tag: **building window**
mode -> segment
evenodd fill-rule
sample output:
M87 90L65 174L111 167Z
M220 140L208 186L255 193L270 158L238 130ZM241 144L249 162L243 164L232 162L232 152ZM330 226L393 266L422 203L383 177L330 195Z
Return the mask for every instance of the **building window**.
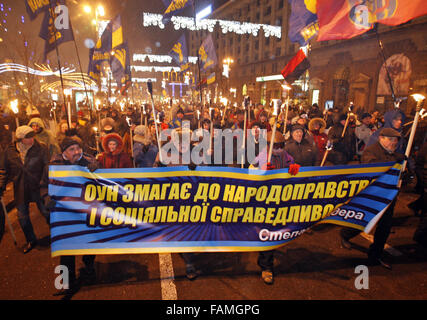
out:
M258 61L259 57L257 52L254 56L254 61Z
M276 49L275 55L276 57L280 57L281 53L281 49L282 48L278 47Z
M269 59L270 57L270 53L267 49L267 51L265 51L264 55L264 59Z
M255 47L254 45L256 51L257 50L259 49L259 40L256 40L255 43Z
M282 9L284 4L284 0L279 0L278 3L278 9Z
M271 14L271 6L269 6L265 9L264 16L267 16Z

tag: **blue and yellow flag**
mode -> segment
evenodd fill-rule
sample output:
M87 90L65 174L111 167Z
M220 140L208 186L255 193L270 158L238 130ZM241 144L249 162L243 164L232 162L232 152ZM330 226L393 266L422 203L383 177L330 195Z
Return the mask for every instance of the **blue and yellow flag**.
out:
M186 40L185 34L183 34L179 39L177 43L176 42L169 53L169 57L170 55L174 61L179 65L181 69L180 72L184 72L185 71L189 68L188 53L187 45Z
M39 14L43 12L46 12L51 6L50 0L44 0L40 1L32 0L25 0L26 10L31 20L32 20L36 19ZM52 6L53 8L53 3Z
M114 53L115 54L111 55L110 64L113 76L116 81L119 90L122 95L124 95L127 89L130 85L132 80L131 78L130 59L130 55L128 46L127 42L126 42L119 46L114 49Z
M218 61L217 62L217 57L215 48L211 34L209 34L200 47L198 53L198 57L200 62L200 66L201 70L206 70L216 65Z
M316 4L317 0L289 0L291 7L291 14L289 22L289 37L292 42L298 42L301 46L306 46L310 39L317 35L319 28L317 16L316 11Z
M57 14L54 9L59 5L66 5L66 0L57 0L52 2L52 6L47 8L44 18L42 22L41 29L39 35L41 38L45 40L44 56L44 60L46 61L48 53L53 50L62 43L74 40L74 36L70 20L68 16L67 17L61 16L60 18L63 24L59 24L61 28L57 27L56 20L61 15L68 14L68 11L59 10Z
M300 236L308 229L319 223L332 223L370 232L397 195L401 164L395 162L347 166L321 167L303 167L294 177L285 169L264 171L226 167L197 167L195 171L184 167L121 169L99 169L92 173L86 168L75 166L49 166L49 194L56 203L51 212L51 242L52 256L94 254L129 254L133 253L258 251L271 250L287 244Z
M113 49L123 44L123 32L120 15L117 15L114 19L110 21L100 38L97 42L95 47L97 51L104 52L109 52Z
M165 11L162 18L162 23L165 24L169 22L172 16L179 13L189 5L193 3L193 0L173 0L171 1L170 1L169 5Z
M100 84L100 80L102 71L101 67L103 62L108 62L110 58L110 53L108 52L103 53L97 50L94 49L96 48L93 48L89 49L89 59L88 74L99 86Z
M211 73L207 78L207 85L214 83L216 80L216 76L215 72Z

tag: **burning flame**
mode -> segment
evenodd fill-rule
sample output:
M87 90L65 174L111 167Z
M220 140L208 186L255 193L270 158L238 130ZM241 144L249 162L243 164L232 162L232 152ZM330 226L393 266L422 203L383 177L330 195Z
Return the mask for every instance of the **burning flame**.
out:
M16 99L10 102L10 109L16 114L20 113L19 112L18 105L18 99Z

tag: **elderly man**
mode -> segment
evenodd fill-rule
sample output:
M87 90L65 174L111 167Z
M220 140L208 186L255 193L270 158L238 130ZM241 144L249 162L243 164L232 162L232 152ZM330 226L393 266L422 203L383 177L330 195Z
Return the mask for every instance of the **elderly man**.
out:
M91 171L95 171L98 167L96 159L92 156L83 153L82 146L82 141L77 137L65 137L62 141L60 146L62 153L54 155L49 165L76 165L86 167ZM68 268L69 276L69 289L59 294L73 294L78 288L76 279L75 264L75 256L61 256L59 264L64 265ZM85 265L85 268L80 270L80 278L85 280L88 282L93 282L96 278L94 266L95 255L85 255L82 259ZM47 187L48 183L48 167L46 166L44 177L44 187ZM54 201L50 201L50 208L54 207Z
M49 213L44 204L41 197L40 190L41 183L43 176L43 168L47 165L49 154L46 146L34 139L35 133L31 127L27 126L19 126L16 131L16 142L10 145L2 155L0 163L0 196L2 195L9 180L13 180L14 190L14 197L18 213L18 221L24 233L27 243L23 250L24 254L30 251L36 246L37 241L30 218L30 203L35 202L40 212L49 224Z
M401 137L399 132L391 128L383 128L380 133L378 140L376 143L366 148L362 154L361 163L400 162L404 160L404 155L397 152L399 141ZM374 241L368 251L368 256L369 262L373 265L381 265L387 269L391 269L391 265L382 260L382 256L385 244L391 230L392 220L394 208L397 196L394 201L393 201L378 222L374 237ZM359 234L362 231L350 228L345 228L341 230L341 243L344 248L351 249L351 244L349 240Z

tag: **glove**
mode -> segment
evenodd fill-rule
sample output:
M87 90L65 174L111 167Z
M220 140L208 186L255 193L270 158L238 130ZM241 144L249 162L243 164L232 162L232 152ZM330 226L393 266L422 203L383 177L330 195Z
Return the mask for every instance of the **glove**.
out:
M91 163L87 166L87 167L90 172L93 172L97 170L98 169L99 169L98 163L96 161Z
M300 166L301 165L295 164L291 164L289 167L288 172L289 174L294 176L298 174Z
M198 166L193 163L192 163L188 165L188 168L191 170L195 170L197 167Z

